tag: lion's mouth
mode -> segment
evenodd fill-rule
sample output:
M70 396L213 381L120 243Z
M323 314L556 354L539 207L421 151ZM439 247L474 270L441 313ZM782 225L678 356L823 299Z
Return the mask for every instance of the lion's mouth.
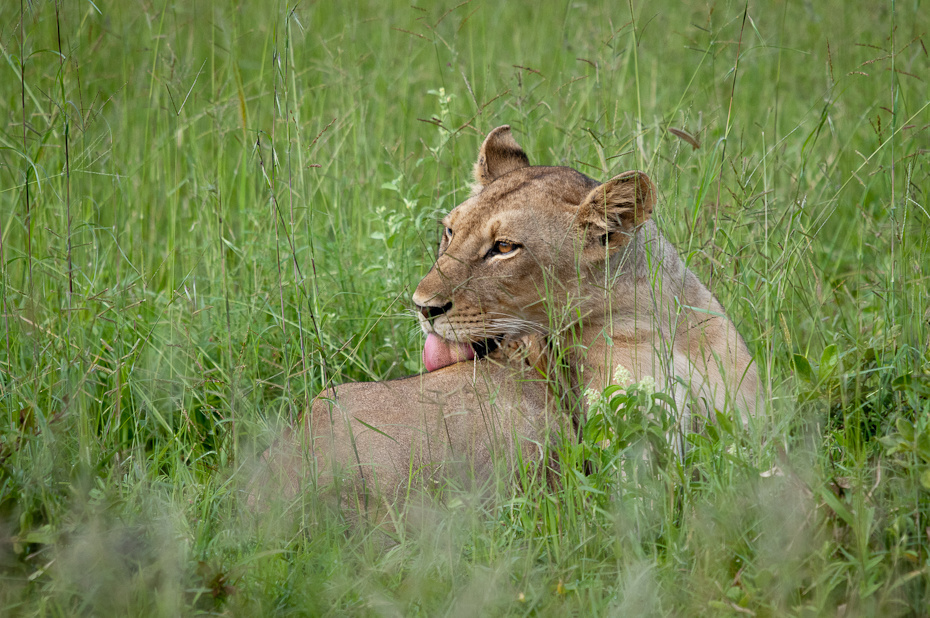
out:
M434 333L429 333L425 342L422 356L425 367L428 373L461 361L483 358L499 346L499 341L495 339L488 339L477 342L465 343L449 341L440 337Z

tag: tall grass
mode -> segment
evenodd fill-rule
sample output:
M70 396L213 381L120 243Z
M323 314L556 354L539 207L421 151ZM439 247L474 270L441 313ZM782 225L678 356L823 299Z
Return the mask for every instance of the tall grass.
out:
M0 311L0 607L4 614L262 612L390 614L927 614L930 579L930 301L928 13L918 0L879 3L633 3L493 4L474 1L422 8L404 3L6 2L0 6ZM420 371L420 337L409 314L411 291L430 263L438 236L434 220L467 196L471 163L487 129L509 123L534 163L569 165L602 180L630 168L646 169L660 189L657 222L732 315L763 370L771 415L746 437L722 420L694 442L685 466L586 475L568 465L560 492L534 482L492 504L456 500L422 511L390 546L371 527L351 525L310 494L282 511L254 519L243 506L241 488L257 452L328 383L392 378ZM563 456L576 463L590 446L565 444Z

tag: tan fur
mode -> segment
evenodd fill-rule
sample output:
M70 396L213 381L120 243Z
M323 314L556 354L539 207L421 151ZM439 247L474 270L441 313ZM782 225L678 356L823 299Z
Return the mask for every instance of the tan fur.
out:
M440 490L451 482L457 487L479 491L492 479L496 467L508 481L519 462L531 474L544 473L548 442L560 428L554 389L543 373L546 357L537 338L527 337L509 342L487 358L457 363L434 372L386 382L350 383L325 390L314 400L303 431L291 432L265 453L263 473L250 486L250 502L254 505L271 498L291 498L303 487L315 484L342 499L351 512L363 512L376 521L391 508L401 508L409 493Z
M650 375L674 394L684 410L682 428L694 429L686 402L689 391L702 413L737 408L745 419L756 411L759 392L757 370L742 339L715 297L684 264L672 245L661 235L651 217L658 192L644 172L625 172L602 184L568 167L530 166L506 126L490 132L479 152L473 195L443 218L445 229L436 262L417 288L412 298L421 309L421 328L450 340L475 342L493 337L540 333L568 350L583 387L601 389L611 382L617 365L622 365L637 379ZM494 252L500 246L517 248L506 253Z

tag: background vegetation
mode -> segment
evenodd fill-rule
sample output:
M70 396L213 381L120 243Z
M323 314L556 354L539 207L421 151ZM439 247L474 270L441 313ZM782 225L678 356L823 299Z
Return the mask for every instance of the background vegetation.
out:
M927 615L930 592L930 214L929 10L918 0L876 2L560 2L556 3L254 2L3 2L0 6L0 608L3 615L250 613L310 614ZM629 168L646 169L660 189L659 224L735 319L763 370L772 416L746 437L725 422L695 440L688 462L621 476L625 450L642 432L618 441L595 476L568 468L562 492L531 484L488 504L455 498L411 518L388 545L370 526L350 524L308 495L282 512L252 518L241 495L256 454L329 381L382 380L420 371L421 338L409 314L410 294L433 258L437 217L465 197L476 150L487 129L509 122L534 163L565 164L604 179ZM636 391L613 405L633 418L650 400Z

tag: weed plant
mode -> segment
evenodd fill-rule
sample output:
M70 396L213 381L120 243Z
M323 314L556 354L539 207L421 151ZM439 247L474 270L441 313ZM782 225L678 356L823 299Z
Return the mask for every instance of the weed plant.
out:
M7 2L0 4L0 610L3 615L353 614L358 615L929 615L930 599L930 103L929 10L918 0L871 2L450 2L417 6L395 2ZM384 380L421 371L421 337L410 314L410 294L432 260L438 236L435 220L468 195L471 165L486 130L509 123L534 163L569 165L601 180L628 169L646 169L659 188L658 224L735 320L763 372L768 412L745 431L725 412L689 441L684 462L664 439L663 395L638 386L599 394L581 442L560 444L561 488L528 478L488 502L453 493L405 514L390 543L375 525L352 521L312 492L257 517L244 506L243 489L259 454L325 385L353 380Z

